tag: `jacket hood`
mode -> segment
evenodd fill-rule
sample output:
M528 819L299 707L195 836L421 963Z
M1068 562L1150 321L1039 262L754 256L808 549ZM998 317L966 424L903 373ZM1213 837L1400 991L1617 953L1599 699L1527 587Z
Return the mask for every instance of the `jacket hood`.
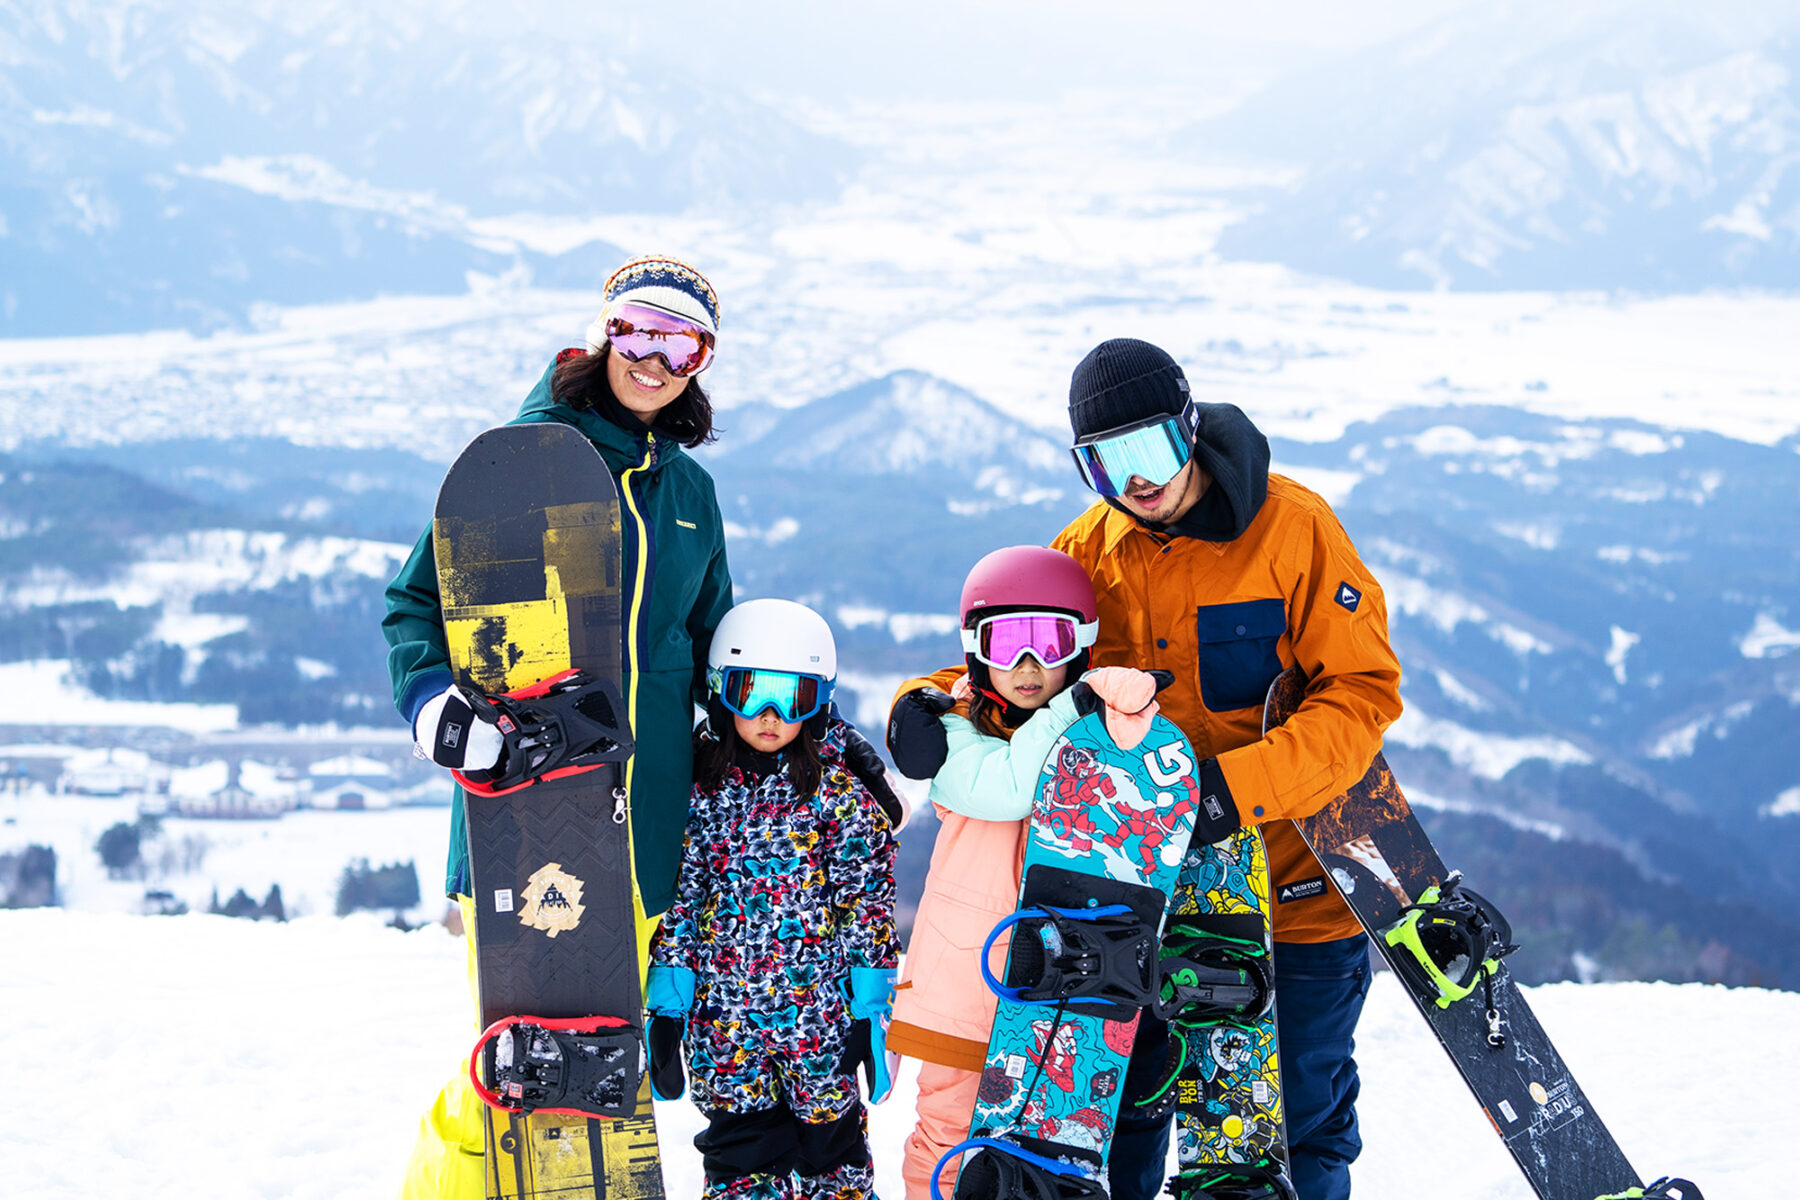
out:
M552 394L552 379L557 366L570 354L582 351L563 351L550 365L525 399L514 422L553 420L575 427L594 443L609 467L615 474L643 463L651 430L615 401L609 402L613 412L607 415L594 408L578 408L556 400ZM661 436L654 443L656 453L648 468L655 471L684 452L673 437Z
M1194 508L1176 520L1165 525L1141 520L1114 499L1105 501L1149 530L1213 542L1230 542L1241 536L1258 515L1267 497L1271 454L1267 438L1239 407L1228 403L1198 404L1201 414L1193 455L1213 480Z

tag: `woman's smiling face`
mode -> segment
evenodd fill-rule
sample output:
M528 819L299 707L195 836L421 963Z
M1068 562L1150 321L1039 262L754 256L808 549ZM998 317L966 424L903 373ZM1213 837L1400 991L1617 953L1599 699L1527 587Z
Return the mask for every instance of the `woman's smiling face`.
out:
M661 357L653 354L637 362L631 362L615 349L608 347L606 368L608 383L620 404L647 425L653 424L659 412L682 394L689 378L674 375Z

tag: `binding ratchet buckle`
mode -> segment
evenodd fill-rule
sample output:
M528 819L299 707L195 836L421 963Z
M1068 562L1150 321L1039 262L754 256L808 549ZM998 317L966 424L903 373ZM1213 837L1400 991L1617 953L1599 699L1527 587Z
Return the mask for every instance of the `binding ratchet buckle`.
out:
M1156 931L1127 904L1114 904L1082 909L1040 905L1021 909L998 922L985 941L981 958L982 973L990 989L999 997L1020 1004L1048 1005L1067 1004L1074 1011L1111 1019L1130 1019L1139 1009L1157 1002L1160 985ZM1022 921L1034 922L1043 954L1036 984L1010 987L994 977L988 964L989 953L1001 934Z
M496 766L488 770L453 772L466 791L488 797L503 795L540 782L591 770L605 763L626 761L635 747L618 687L608 679L592 676L580 669L569 669L529 687L499 695L482 695L488 706L475 706L476 718L495 724L502 736L503 748Z

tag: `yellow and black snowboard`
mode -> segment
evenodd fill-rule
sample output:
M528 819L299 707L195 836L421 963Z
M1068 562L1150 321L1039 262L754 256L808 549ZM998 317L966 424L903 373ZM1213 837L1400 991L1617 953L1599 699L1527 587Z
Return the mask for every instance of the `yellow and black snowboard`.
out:
M525 1016L539 1023L538 1035L484 1037L471 1066L478 1087L508 1103L506 1072L545 1066L524 1061L539 1052L553 1074L565 1055L600 1017L625 1068L633 1096L534 1107L530 1090L511 1092L513 1107L486 1107L488 1197L661 1200L663 1189L648 1079L642 1068L642 1003L633 900L625 765L620 754L487 796L465 787L481 1027ZM543 685L575 669L617 698L621 669L621 515L616 487L597 450L577 430L559 423L507 425L481 434L458 456L440 489L432 528L450 661L458 683L490 695L544 695ZM622 1115L586 1115L598 1107Z

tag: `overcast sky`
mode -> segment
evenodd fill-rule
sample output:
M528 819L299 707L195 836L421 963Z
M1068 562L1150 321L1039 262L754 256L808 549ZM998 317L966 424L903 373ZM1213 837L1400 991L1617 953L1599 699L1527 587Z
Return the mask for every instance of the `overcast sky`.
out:
M672 67L763 92L799 94L826 101L854 98L1047 99L1065 91L1136 84L1155 87L1242 88L1405 32L1472 0L1276 0L1272 4L1219 0L1167 0L1119 5L1073 0L861 0L851 5L812 0L760 0L753 4L692 0L685 3L639 7L588 5L555 15L536 5L517 16L483 3L475 20L537 23L547 35L581 29L578 36L629 37L637 49L667 54Z

